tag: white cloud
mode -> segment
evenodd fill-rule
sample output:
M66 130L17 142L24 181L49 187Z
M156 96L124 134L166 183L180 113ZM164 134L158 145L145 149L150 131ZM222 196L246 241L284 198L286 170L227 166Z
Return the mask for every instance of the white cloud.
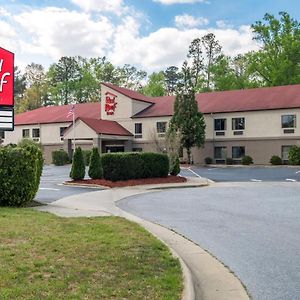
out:
M46 65L58 60L62 56L70 56L79 55L87 57L107 56L113 64L122 65L126 63L131 64L150 72L160 70L172 65L180 66L185 58L191 41L212 31L223 47L225 54L234 55L258 48L256 44L252 39L252 34L249 26L242 26L236 29L230 28L211 28L207 29L189 28L187 23L185 28L167 27L161 28L148 34L141 35L141 28L146 22L137 16L127 13L120 18L116 18L119 25L113 22L106 17L99 14L93 15L86 12L72 11L67 9L51 7L22 12L11 20L14 24L14 28L6 22L0 23L0 43L4 46L3 41L9 42L14 41L19 44L7 48L15 50L17 58L24 63L37 62Z
M0 43L1 47L2 47L11 51L13 51L15 48L16 50L16 42L15 38L16 34L15 29L10 24L5 21L0 20Z
M179 28L194 28L199 26L208 25L209 21L207 18L201 17L196 18L192 16L187 14L182 14L184 15L179 15L175 16L175 25Z
M0 7L0 17L7 17L11 16L10 12L9 12L5 9L2 7Z
M31 40L23 41L23 50L29 53L33 53L47 55L53 59L57 59L64 55L71 56L75 55L92 56L99 55L97 56L105 55L106 49L112 36L113 31L113 27L106 17L100 17L96 20L92 20L89 14L72 11L60 8L49 7L42 9L22 13L14 18L18 24L30 34Z
M123 0L100 0L102 1L96 0L71 0L71 1L82 9L87 12L113 12L118 15L122 12L124 8L123 3L124 5Z
M207 3L207 1L205 0L153 0L154 2L158 2L165 5L180 4L185 4L202 3Z
M171 65L180 66L186 57L190 43L194 39L202 36L210 32L214 33L222 46L225 54L234 56L240 53L244 53L258 48L257 44L252 39L252 33L249 26L242 26L237 29L217 29L213 28L207 29L196 29L182 30L175 28L162 28L144 37L139 36L138 30L138 26L133 24L127 25L124 24L119 27L115 39L115 43L109 56L113 62L119 64L128 63L139 66L144 69L151 72L163 69Z
M233 27L228 21L224 20L217 20L216 23L217 27L220 28L231 28Z

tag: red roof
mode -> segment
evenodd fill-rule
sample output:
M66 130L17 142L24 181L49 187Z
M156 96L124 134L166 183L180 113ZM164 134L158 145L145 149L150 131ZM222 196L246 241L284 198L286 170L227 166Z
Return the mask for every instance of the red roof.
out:
M131 133L115 121L102 120L89 118L80 117L79 119L81 120L97 133L100 134L114 135L127 136L132 136L133 134Z
M148 97L142 94L132 90L114 85L110 83L101 83L104 85L132 99L149 103L153 103L153 101L151 97Z
M253 111L264 110L279 109L300 108L300 85L287 85L289 86L284 86L261 88L217 92L200 93L196 95L199 110L203 113L213 113L234 112ZM158 97L154 98L155 104L139 113L133 117L146 117L169 116L173 115L173 108L175 97L173 96L166 96L164 97Z
M67 118L67 115L72 105L64 105L62 106L55 106L43 107L30 111L18 114L15 117L15 125L36 124L54 123L67 122L72 122L72 117ZM93 103L75 104L75 117L85 117L89 118L100 119L101 115L100 110L101 105L98 101L97 103Z

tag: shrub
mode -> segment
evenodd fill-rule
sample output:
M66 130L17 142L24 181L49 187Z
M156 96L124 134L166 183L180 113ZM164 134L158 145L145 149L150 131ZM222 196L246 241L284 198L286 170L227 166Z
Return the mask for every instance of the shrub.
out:
M77 147L75 150L73 157L72 163L72 167L70 173L70 177L74 180L80 180L84 179L85 175L85 167L83 155L82 151L80 147Z
M242 164L244 165L248 165L253 164L253 160L251 156L250 156L247 155L243 157L241 161Z
M56 150L52 152L52 160L53 164L57 166L61 166L69 163L69 157L67 152L63 150Z
M101 160L99 153L98 148L93 148L90 160L89 169L88 174L90 178L94 179L98 179L102 178L103 174L103 172Z
M90 158L92 153L92 150L82 150L83 155L84 159L84 162L86 166L89 166L90 162Z
M171 156L170 159L170 175L177 176L180 172L180 163L179 158L176 154L175 156Z
M229 165L233 165L233 159L229 157L227 158L226 159L226 164Z
M150 153L142 153L140 154L143 161L143 167L142 172L143 170L142 178L166 177L167 177L169 173L169 160L167 155L165 154L153 153L148 152Z
M208 165L213 163L213 159L210 157L206 157L205 160L205 164L207 164Z
M289 150L288 154L289 164L294 165L300 165L300 147L296 146L292 146Z
M167 154L149 153L133 152L131 153L113 153L105 154L101 156L103 169L103 176L105 179L114 181L123 180L143 178L160 177L164 177L168 176L169 170L169 160Z
M38 190L42 171L43 164L42 151L37 145L31 144L22 144L21 147L12 146L0 147L0 191L1 189L0 202L0 206L24 206L29 202L33 200Z
M273 165L280 165L282 164L282 160L279 156L275 155L273 155L270 160L270 163Z

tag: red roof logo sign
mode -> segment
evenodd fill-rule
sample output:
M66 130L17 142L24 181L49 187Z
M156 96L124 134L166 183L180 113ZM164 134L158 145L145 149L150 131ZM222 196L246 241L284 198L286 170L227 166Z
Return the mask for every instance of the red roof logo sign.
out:
M14 84L14 54L0 47L0 106L13 106L14 104L13 90Z
M105 95L105 111L107 115L114 115L117 104L116 100L117 96L117 95L114 94L109 92L106 92Z

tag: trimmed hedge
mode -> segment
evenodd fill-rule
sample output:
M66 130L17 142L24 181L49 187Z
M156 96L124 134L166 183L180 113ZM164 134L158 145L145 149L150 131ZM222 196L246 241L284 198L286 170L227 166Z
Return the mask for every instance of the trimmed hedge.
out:
M24 206L29 202L33 200L38 190L43 166L42 150L36 145L30 144L25 144L21 147L17 146L8 146L0 148L0 188L1 192L0 197L0 206Z
M288 154L289 164L294 165L300 165L300 147L296 146L292 146L289 150Z
M228 157L226 159L226 164L229 165L233 165L234 161L232 158Z
M67 152L63 150L56 150L52 152L52 160L53 164L57 166L61 166L69 163L69 157Z
M282 165L282 160L279 156L275 155L273 155L270 160L270 163L273 165Z
M89 177L93 179L101 179L103 175L103 171L102 166L100 155L98 149L99 148L93 148L92 151L88 173Z
M245 155L247 156L242 157L241 163L243 164L241 165L248 165L253 164L253 160L251 156Z
M75 150L73 157L71 170L70 173L70 178L74 180L80 180L84 179L85 175L85 166L84 159L82 151L80 147L77 147Z
M206 157L204 161L206 162L204 163L208 165L213 163L213 159L210 157Z
M151 153L132 152L128 153L115 153L103 154L101 157L102 160L103 174L104 179L114 181L134 179L147 178L163 177L167 177L169 172L169 160L167 154Z

